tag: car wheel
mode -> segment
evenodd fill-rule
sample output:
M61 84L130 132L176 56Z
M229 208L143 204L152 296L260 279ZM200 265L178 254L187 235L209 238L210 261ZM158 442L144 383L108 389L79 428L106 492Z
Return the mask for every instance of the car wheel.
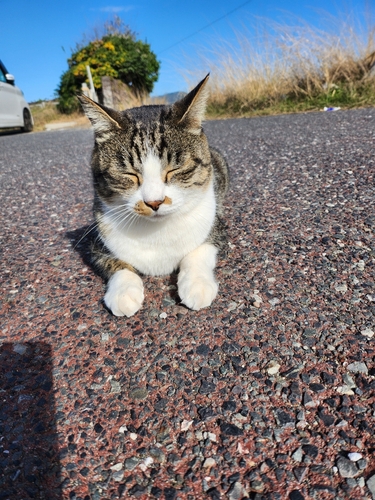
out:
M33 124L30 112L29 110L25 108L23 111L24 126L22 127L22 131L25 132L31 132L33 129Z

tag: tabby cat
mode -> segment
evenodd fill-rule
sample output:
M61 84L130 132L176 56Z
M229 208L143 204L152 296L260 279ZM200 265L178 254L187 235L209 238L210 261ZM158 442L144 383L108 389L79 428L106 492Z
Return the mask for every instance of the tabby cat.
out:
M92 166L95 195L94 208L97 235L93 242L92 255L93 264L108 283L104 299L106 306L117 316L132 316L141 308L144 298L144 287L139 273L152 276L169 274L178 269L178 291L181 302L194 311L210 306L219 289L214 274L217 252L225 243L225 231L220 218L224 196L228 186L227 164L221 155L210 147L201 126L207 99L207 76L190 93L173 105L149 105L118 112L98 104L82 94L79 98L85 111L92 124L95 135L95 144L92 157Z

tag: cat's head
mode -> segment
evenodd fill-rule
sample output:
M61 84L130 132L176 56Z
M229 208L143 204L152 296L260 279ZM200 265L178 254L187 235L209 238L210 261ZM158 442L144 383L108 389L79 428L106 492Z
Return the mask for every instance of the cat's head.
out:
M177 212L183 213L191 210L211 184L213 173L208 143L202 127L207 97L207 76L189 94L172 105L159 105L143 106L125 111L118 112L98 104L83 95L79 97L85 112L92 124L95 135L95 144L92 163L95 191L102 203L108 207L115 206L125 206L128 212L150 220L156 220Z

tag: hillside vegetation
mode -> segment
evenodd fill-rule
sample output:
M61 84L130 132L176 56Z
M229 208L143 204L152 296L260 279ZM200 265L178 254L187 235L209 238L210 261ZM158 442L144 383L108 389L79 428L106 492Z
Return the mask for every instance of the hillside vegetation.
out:
M344 108L370 106L375 105L375 29L360 27L344 22L327 30L317 30L305 24L294 26L273 26L271 34L269 29L265 32L255 35L238 35L238 43L234 48L222 42L212 50L209 56L203 59L202 66L211 70L211 94L207 113L211 117L230 117L281 113L323 109L325 107L340 107Z

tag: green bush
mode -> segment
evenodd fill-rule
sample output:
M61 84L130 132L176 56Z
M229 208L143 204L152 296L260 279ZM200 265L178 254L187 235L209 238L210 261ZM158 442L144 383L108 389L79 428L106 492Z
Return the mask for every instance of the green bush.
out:
M69 69L62 76L56 92L59 98L58 108L60 112L69 114L80 108L75 96L81 89L82 83L89 83L86 68L89 64L95 89L101 91L101 77L108 76L121 80L136 94L150 93L158 77L160 64L151 49L149 44L136 39L134 34L128 28L125 33L113 32L105 34L102 38L93 40L83 47L79 47L72 55L68 61Z

